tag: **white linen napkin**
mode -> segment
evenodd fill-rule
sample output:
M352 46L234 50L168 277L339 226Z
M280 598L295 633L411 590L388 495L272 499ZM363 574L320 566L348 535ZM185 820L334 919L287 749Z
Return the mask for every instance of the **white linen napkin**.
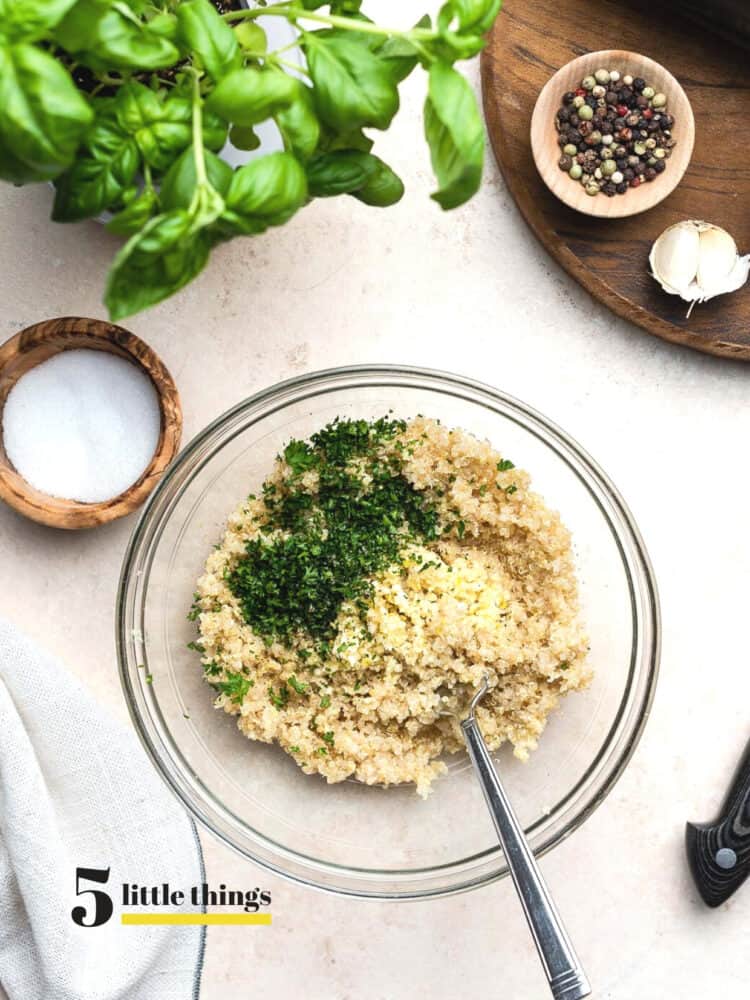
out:
M0 983L11 1000L187 1000L198 997L206 928L170 926L122 926L121 884L127 882L151 886L168 882L174 890L204 883L202 855L193 823L158 778L134 734L113 723L69 673L0 618ZM99 888L111 895L115 907L111 919L100 927L77 927L70 916L73 907L83 905L93 914L93 896L76 896L76 867L111 869L108 884L83 883L82 889ZM185 906L176 909L200 911L200 907Z

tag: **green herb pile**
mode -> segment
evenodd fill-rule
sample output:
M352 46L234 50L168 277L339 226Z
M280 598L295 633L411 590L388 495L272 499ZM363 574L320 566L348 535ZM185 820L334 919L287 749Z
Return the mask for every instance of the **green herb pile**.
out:
M247 542L246 553L227 578L230 589L240 602L244 618L259 636L288 643L302 632L323 655L335 633L335 621L344 602L352 602L363 616L367 608L371 576L397 563L405 546L414 542L429 542L439 537L438 516L424 495L415 490L402 474L404 443L392 440L405 430L405 422L384 418L377 421L336 421L311 437L310 444L292 440L283 455L292 472L282 488L266 483L263 496L267 515L261 530L265 536ZM302 483L303 474L314 469L319 482L313 492Z
M374 143L364 129L387 130L399 108L399 84L419 65L429 76L423 123L439 188L432 197L446 210L468 201L480 185L484 147L482 123L473 92L454 64L479 52L501 0L448 0L433 21L426 15L413 29L397 30L375 24L361 11L362 0L274 2L239 10L208 0L0 0L0 177L17 184L55 181L54 220L69 223L111 212L110 230L127 238L110 271L104 299L114 320L155 304L178 291L203 269L214 246L237 236L257 234L284 223L312 198L348 194L373 207L392 205L402 197L403 183L371 150ZM260 145L254 127L272 119L281 133L285 151L263 155L234 170L219 154L228 140L238 149L251 150ZM290 62L287 47L270 52L258 16L284 18L298 29L304 68Z

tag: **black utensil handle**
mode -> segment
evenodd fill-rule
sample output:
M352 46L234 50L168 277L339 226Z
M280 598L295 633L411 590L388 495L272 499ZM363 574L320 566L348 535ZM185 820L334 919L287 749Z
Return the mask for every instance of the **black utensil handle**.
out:
M715 907L726 901L740 886L750 874L750 742L741 760L718 819L713 824L686 824L686 850L692 874L702 898L708 906Z

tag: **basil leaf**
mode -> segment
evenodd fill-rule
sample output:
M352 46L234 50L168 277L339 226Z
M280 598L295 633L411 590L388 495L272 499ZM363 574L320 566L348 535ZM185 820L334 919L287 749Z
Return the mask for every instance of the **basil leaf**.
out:
M106 121L96 124L87 136L84 150L69 169L55 181L56 194L52 215L53 221L72 222L95 216L117 201L135 177L140 161L138 150L134 140L125 131Z
M172 295L191 281L204 267L208 259L211 243L209 235L204 231L196 233L192 232L193 218L187 210L179 210L157 216L150 220L141 232L135 234L118 253L109 275L104 299L113 322L154 305Z
M174 65L180 58L179 50L167 37L149 30L148 23L140 20L132 13L128 16L109 0L78 0L55 30L56 41L66 50L90 68L106 71L114 69L156 70Z
M345 132L368 126L387 129L399 107L398 89L388 65L359 41L337 35L326 38L318 37L322 32L306 32L303 36L303 44L314 85L313 98L319 117L336 131Z
M158 171L167 170L178 155L192 143L192 100L172 92L163 102L151 89L136 81L120 86L115 102L117 117L122 127L133 135L144 159ZM223 123L209 112L203 115L203 138L208 149L215 150L221 149L226 141L227 129Z
M157 212L159 205L159 199L153 187L146 187L108 222L106 228L111 232L119 235L130 236L144 228L146 224Z
M232 72L221 80L206 102L206 106L225 121L244 126L251 126L261 123L290 105L298 95L298 81L284 73L274 70L262 70L253 67Z
M403 184L396 174L379 158L369 153L356 150L347 150L328 153L318 157L308 165L308 181L310 193L317 197L323 197L350 194L369 205L383 207L396 203L403 196L404 190Z
M185 49L197 55L208 74L217 81L233 70L241 67L242 61L239 47L232 28L223 20L209 0L183 0L176 10L179 25L178 36Z
M290 105L275 113L275 121L281 133L285 148L303 161L311 157L318 145L321 133L320 125L314 111L310 88L298 82L295 98Z
M450 66L438 62L431 66L429 74L429 90L424 112L425 132L431 153L432 164L440 187L432 196L444 209L454 208L466 202L479 188L482 175L484 151L484 132L474 93L465 78Z
M307 167L307 176L310 194L315 197L327 197L350 193L364 187L373 172L376 158L368 153L355 150L342 150L324 154L314 159Z
M161 182L160 197L163 208L167 211L179 208L189 208L191 204L198 184L194 151L192 145L175 161ZM204 154L207 175L211 185L222 195L226 195L233 177L232 167L225 161L205 149Z
M305 172L297 160L290 153L280 152L257 158L235 171L226 196L226 210L220 221L224 232L251 234L263 232L270 226L280 225L287 221L306 201L308 192Z
M405 37L392 36L379 48L377 54L380 61L387 66L393 80L398 84L408 77L416 66L419 60L419 54L410 41Z
M34 41L42 37L60 21L77 0L0 0L0 33L13 41Z
M500 9L502 0L451 0L450 6L459 23L459 30L464 31L470 30L479 34L489 31Z
M259 148L261 140L251 126L232 126L229 131L229 140L236 149L244 151L252 151Z
M268 46L267 37L265 32L262 27L255 22L251 21L238 22L234 29L234 33L237 41L242 48L257 55L266 53Z
M352 192L352 196L366 204L373 207L388 207L400 201L404 193L404 187L403 183L396 173L386 164L374 155L371 159L376 160L376 165L362 188Z
M50 180L57 176L70 165L80 140L93 119L91 108L72 82L71 77L56 59L36 46L22 43L14 46L0 46L0 176L15 183Z

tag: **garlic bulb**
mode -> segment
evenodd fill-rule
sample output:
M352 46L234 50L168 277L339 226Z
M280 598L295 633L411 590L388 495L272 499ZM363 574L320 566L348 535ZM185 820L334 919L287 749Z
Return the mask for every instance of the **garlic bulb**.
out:
M668 293L677 295L691 303L688 316L696 302L703 302L715 296L737 290L747 281L750 270L750 255L739 257L735 240L720 227L698 220L689 220L675 224L665 230L653 245L649 260L653 276Z

